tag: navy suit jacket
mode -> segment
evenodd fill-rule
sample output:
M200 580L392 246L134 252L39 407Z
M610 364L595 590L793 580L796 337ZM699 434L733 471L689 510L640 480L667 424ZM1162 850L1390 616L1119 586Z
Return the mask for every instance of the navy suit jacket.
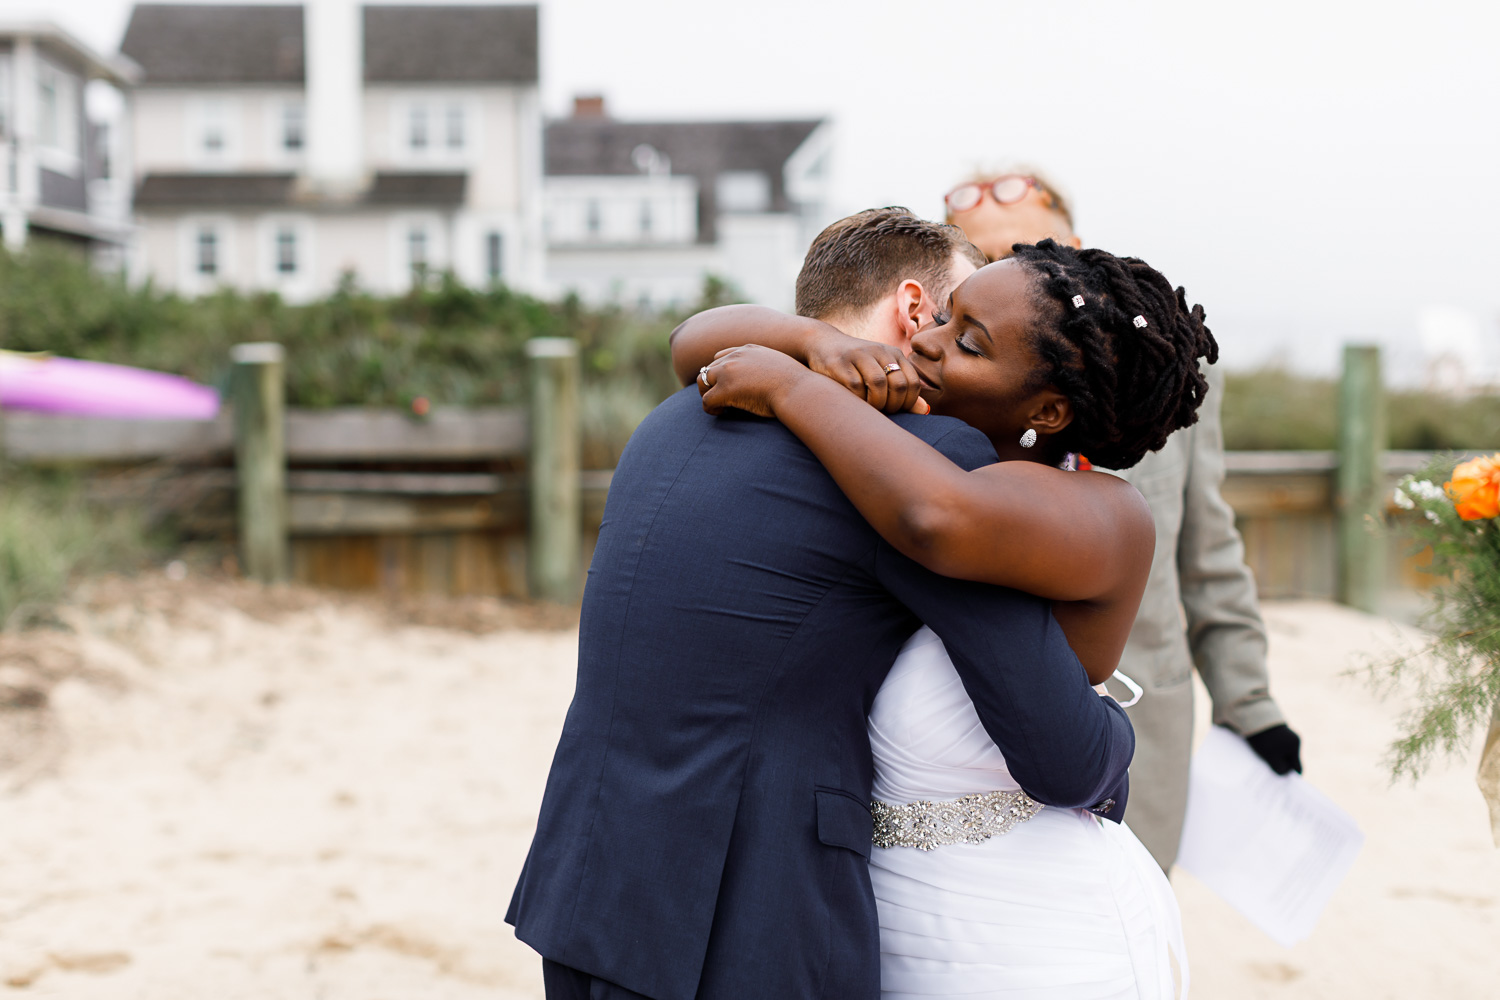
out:
M809 451L778 423L741 415L709 417L690 386L660 405L635 432L614 475L583 601L577 685L548 780L536 833L507 917L520 937L546 958L659 1000L828 997L877 1000L879 993L878 925L870 882L872 760L866 730L867 711L900 646L924 621L942 638L983 722L1022 787L1042 803L1120 813L1135 738L1122 709L1094 692L1044 600L1018 592L936 576L898 553L876 535ZM983 434L948 418L902 416L896 421L967 469L995 462L996 455Z

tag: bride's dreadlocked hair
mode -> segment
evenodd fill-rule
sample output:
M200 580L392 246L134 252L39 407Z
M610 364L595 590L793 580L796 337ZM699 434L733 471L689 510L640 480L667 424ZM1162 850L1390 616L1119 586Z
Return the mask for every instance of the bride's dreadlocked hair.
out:
M1197 364L1200 356L1212 365L1218 358L1218 346L1205 324L1201 305L1188 305L1184 288L1173 289L1167 280L1143 261L1092 248L1077 250L1046 239L1035 245L1015 245L1014 258L1032 274L1041 320L1030 336L1042 363L1033 377L1034 389L1050 385L1071 401L1075 418L1053 441L1056 449L1082 453L1094 464L1121 470L1135 465L1147 452L1159 449L1173 431L1193 424L1208 385Z

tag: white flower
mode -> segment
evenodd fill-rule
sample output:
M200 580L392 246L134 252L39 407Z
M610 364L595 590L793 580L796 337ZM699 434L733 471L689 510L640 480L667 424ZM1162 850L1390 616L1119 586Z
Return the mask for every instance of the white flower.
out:
M1441 520L1435 512L1431 510L1425 510L1424 513L1425 517L1434 524L1440 524Z
M1394 490L1393 497L1393 501L1396 506L1403 510L1410 510L1414 509L1415 505L1414 501L1399 487Z
M1434 485L1430 480L1413 481L1409 487L1410 492L1420 500L1429 501L1436 501L1444 499L1445 495L1441 487Z

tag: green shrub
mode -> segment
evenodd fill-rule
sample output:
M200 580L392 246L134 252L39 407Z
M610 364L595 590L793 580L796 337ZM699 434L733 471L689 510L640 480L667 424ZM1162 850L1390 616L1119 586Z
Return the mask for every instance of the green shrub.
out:
M128 509L108 509L85 502L81 483L72 477L9 470L0 483L0 628L22 624L59 600L74 576L83 573L136 568L155 548L144 527L141 512Z
M287 401L294 406L320 408L348 405L405 406L419 396L436 405L507 405L525 401L524 344L536 336L573 336L581 344L587 452L594 461L612 461L641 417L678 387L671 370L667 337L682 315L585 306L574 296L550 303L500 286L471 290L448 275L435 276L404 296L385 298L368 294L350 276L330 297L295 307L273 294L248 294L227 290L193 300L98 274L75 254L40 244L19 255L0 252L0 347L133 365L176 373L223 388L227 382L229 349L241 341L278 341L287 348ZM711 278L696 309L735 300L733 290Z
M290 405L319 408L347 405L406 406L419 395L438 405L510 405L525 401L524 344L535 336L573 336L582 351L585 461L592 468L610 467L639 420L676 388L667 347L668 332L690 311L735 300L735 291L718 279L707 280L702 301L682 314L586 307L575 296L548 302L498 286L476 291L443 274L398 297L374 297L349 277L332 295L307 305L291 306L275 295L224 291L194 300L97 274L76 254L39 243L21 255L0 252L0 347L114 362L173 372L224 388L232 344L270 339L284 344L288 353L287 388ZM1226 444L1232 450L1331 449L1336 446L1337 382L1268 369L1228 375L1223 407ZM1389 397L1391 447L1401 449L1468 450L1500 447L1500 396L1453 399L1430 393L1402 392Z
M1231 450L1333 450L1337 444L1338 383L1334 380L1303 377L1276 368L1228 375L1223 403L1223 423L1226 447ZM1389 393L1387 407L1390 448L1400 450L1472 451L1500 449L1500 396L1452 397L1430 392L1404 391Z

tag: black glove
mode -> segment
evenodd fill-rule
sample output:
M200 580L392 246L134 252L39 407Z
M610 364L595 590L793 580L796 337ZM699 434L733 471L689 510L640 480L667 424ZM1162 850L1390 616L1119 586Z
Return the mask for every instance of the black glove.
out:
M1276 774L1284 775L1293 770L1301 774L1303 769L1300 757L1300 737L1285 724L1280 724L1247 737L1251 749L1269 765Z

